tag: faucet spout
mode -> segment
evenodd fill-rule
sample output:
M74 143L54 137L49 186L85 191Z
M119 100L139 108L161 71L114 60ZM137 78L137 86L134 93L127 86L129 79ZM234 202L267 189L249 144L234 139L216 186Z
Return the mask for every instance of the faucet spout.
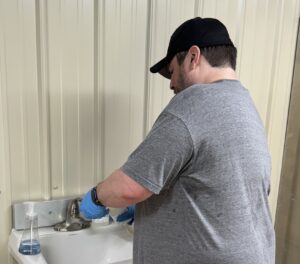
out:
M70 224L71 224L73 219L77 219L80 218L79 211L79 199L81 198L77 198L73 200L68 204L67 213L66 222Z
M54 230L59 231L74 231L84 229L90 227L91 221L86 220L81 217L80 215L79 206L79 202L81 202L81 198L78 198L74 199L68 204L67 211L66 221L59 223L54 226Z

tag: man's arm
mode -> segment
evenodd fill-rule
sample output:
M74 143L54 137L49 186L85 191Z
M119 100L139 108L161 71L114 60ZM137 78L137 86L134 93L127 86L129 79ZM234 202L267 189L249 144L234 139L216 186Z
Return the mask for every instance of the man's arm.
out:
M112 173L109 177L102 182L97 185L97 196L100 202L104 205L108 207L120 208L140 202L150 197L153 193L148 190L128 176L123 172L119 169Z

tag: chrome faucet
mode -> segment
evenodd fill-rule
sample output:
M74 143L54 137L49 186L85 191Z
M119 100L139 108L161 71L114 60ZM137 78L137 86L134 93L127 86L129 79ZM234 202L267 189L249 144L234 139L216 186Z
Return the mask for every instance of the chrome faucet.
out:
M80 215L79 206L79 202L81 202L81 198L76 198L69 202L67 209L66 219L67 220L57 224L54 226L54 230L59 231L74 231L84 229L90 227L91 221L86 220L81 217Z

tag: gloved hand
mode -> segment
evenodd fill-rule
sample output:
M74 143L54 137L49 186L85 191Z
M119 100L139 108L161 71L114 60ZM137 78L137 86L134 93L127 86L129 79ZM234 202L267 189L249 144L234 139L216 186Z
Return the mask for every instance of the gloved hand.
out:
M130 225L134 222L134 215L135 209L135 205L132 205L127 207L125 212L121 213L117 218L117 222L123 222L128 220L130 220L126 223Z
M85 195L82 199L80 206L80 211L84 216L85 218L90 219L96 219L104 217L108 213L108 209L104 206L99 205L95 203L92 197L93 193L93 189L86 193Z

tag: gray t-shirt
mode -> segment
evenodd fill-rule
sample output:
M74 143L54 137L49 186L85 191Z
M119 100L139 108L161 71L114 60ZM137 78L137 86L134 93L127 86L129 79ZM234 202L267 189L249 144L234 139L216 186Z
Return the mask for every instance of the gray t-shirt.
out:
M134 248L134 264L169 264L275 264L275 251L274 230L271 220L267 198L270 186L271 163L263 125L248 92L237 80L223 80L214 83L203 85L194 85L184 90L175 96L157 119L151 131L122 167L122 171L155 194L137 205L135 215Z

